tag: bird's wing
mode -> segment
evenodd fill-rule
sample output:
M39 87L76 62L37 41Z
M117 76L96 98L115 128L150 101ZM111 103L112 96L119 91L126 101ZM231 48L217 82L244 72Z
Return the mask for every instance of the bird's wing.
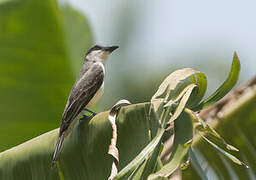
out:
M79 114L89 102L102 85L104 77L104 68L101 64L97 63L92 63L94 64L91 64L90 68L86 67L82 69L78 79L72 89L62 116L62 119L58 139L53 156L52 165L51 163L52 167L56 162L57 160L62 147L65 135L66 130L68 129L72 122Z
M80 79L78 79L73 88L69 97L69 99L63 113L62 118L60 129L60 135L69 127L71 123L79 114L85 107L93 97L95 94L100 88L103 82L104 76L104 70L102 65L98 63L94 63L84 74Z

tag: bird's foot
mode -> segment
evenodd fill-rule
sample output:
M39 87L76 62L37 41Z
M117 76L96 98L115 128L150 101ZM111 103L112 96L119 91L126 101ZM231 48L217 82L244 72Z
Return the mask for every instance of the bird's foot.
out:
M92 114L90 116L83 114L81 118L79 120L80 124L81 123L85 121L89 121L96 115Z
M86 108L83 110L88 113L84 114L83 114L79 121L80 122L86 121L90 121L97 113L94 112ZM90 115L87 115L88 114Z
M96 116L94 115L98 114L86 108L84 110L90 113L91 113L92 116Z

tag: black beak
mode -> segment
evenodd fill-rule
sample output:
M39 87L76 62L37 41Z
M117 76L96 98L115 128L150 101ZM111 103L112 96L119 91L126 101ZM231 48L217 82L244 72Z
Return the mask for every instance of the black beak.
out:
M112 52L120 46L110 46L108 47L104 47L104 50L110 52L111 53Z

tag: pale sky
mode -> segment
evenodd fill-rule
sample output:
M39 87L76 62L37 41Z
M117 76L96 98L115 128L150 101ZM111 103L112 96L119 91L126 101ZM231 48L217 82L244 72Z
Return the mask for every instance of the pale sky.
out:
M212 61L212 59L204 59L208 54L215 58L218 63L217 57L221 57L228 69L232 59L233 51L237 51L241 61L242 66L241 73L243 79L249 79L256 74L256 13L255 9L256 5L256 1L252 0L216 0L212 1L206 0L195 0L191 1L179 0L140 0L121 0L113 0L109 1L105 0L71 0L70 2L78 9L85 13L91 24L93 29L95 38L97 43L108 44L118 43L118 39L116 39L117 27L120 21L123 26L127 22L122 22L122 19L118 19L121 13L134 10L134 17L139 17L128 23L135 23L136 27L133 31L133 36L127 40L125 48L118 57L129 56L135 59L149 59L147 63L165 65L171 61L179 66L185 65L195 67L202 61Z

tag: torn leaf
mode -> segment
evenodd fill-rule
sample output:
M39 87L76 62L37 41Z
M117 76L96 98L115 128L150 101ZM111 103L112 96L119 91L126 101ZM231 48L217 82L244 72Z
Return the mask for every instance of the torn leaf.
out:
M117 141L117 133L116 118L119 111L122 106L126 106L132 104L127 100L124 99L119 101L111 108L108 118L110 123L111 123L112 129L112 136L111 143L109 146L108 154L112 155L114 159L114 161L112 164L111 174L108 179L111 180L115 177L114 176L118 173L118 171L119 155L118 148L116 147Z

